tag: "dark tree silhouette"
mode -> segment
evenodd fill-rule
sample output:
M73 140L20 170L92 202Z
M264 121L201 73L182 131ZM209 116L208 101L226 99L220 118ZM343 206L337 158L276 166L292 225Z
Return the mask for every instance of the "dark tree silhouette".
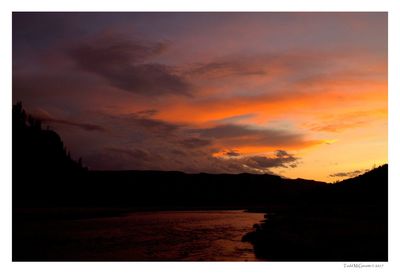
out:
M13 199L14 205L27 202L31 200L45 200L49 198L54 194L49 192L57 185L61 185L68 178L84 171L81 161L77 162L73 160L67 151L59 135L55 132L49 129L42 129L41 121L27 114L24 110L20 101L12 107L12 164L13 186Z

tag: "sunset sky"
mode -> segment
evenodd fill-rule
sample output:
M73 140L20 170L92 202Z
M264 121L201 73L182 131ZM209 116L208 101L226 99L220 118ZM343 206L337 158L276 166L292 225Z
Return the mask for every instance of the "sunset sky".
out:
M331 182L357 175L377 165L387 163L387 13L265 13L13 13L13 102L22 101L24 108L59 133L74 158L82 157L83 163L91 169L129 169L178 170L187 172L236 173L272 173L291 178L305 178Z

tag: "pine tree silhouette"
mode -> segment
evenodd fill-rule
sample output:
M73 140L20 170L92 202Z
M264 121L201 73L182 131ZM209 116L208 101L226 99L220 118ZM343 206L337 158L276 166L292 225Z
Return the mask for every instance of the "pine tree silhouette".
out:
M77 162L73 160L70 154L66 149L59 135L55 132L49 129L42 129L42 125L41 121L26 113L20 101L13 106L12 113L12 164L13 186L13 197L15 202L27 201L34 198L38 199L42 196L52 196L50 192L54 190L57 186L61 186L67 179L76 174L82 173L85 169L83 168L82 161Z

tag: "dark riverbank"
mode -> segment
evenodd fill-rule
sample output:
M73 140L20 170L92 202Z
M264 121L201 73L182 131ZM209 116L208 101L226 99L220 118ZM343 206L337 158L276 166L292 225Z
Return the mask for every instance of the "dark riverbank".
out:
M264 260L281 261L388 261L388 215L387 192L387 166L382 166L356 178L344 181L338 185L332 186L333 190L326 198L325 202L318 202L311 200L300 203L266 207L264 212L268 212L264 221L254 226L254 231L245 235L242 240L252 243L257 257Z
M293 208L268 214L263 222L254 226L254 231L244 235L243 240L252 243L257 257L261 259L275 261L388 261L387 219L382 216L381 212L382 208L362 205L353 208L346 207L333 209L329 206L321 207L316 210L310 206Z

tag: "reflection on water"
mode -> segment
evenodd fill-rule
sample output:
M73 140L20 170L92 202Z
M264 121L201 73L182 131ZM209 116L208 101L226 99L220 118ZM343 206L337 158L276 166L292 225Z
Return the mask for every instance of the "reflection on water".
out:
M196 261L200 260L211 261L243 261L256 260L251 244L241 242L241 237L247 232L251 230L253 225L263 219L263 213L251 213L240 211L228 210L226 211L176 211L154 212L135 212L124 216L88 219L52 221L46 229L32 228L31 233L40 234L54 243L51 252L46 256L75 260L122 260L145 261L153 260Z

